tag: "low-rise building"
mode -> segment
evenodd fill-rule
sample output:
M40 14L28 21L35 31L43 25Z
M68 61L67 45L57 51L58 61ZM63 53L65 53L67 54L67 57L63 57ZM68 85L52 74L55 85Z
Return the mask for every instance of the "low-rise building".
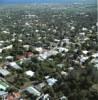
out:
M40 92L35 88L32 86L30 86L26 88L25 91L27 91L29 93L34 95L35 96L40 96L41 94L41 92Z
M29 70L25 72L26 75L30 77L33 77L35 73L36 72L34 72L30 70Z
M10 72L8 70L4 69L1 68L0 71L0 75L4 77L10 74Z
M1 80L0 81L0 90L6 91L6 89L10 86L8 84Z
M48 81L47 82L49 86L53 86L58 80L54 78L50 78L46 80Z
M8 65L13 68L16 69L21 69L21 67L15 62L10 62Z

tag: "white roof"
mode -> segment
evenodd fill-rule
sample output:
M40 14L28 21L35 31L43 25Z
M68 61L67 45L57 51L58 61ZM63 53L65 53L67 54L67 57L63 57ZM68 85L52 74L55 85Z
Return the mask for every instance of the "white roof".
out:
M39 55L39 57L41 57L43 59L47 59L48 55L49 57L48 52L44 52L44 53Z
M90 30L88 31L91 33L94 31Z
M94 57L96 57L94 58L98 57L98 53L95 53L91 56Z
M20 39L17 41L21 42L24 41Z
M0 43L0 47L1 46L4 44Z
M8 70L4 69L0 69L0 74L3 74L1 75L6 76L10 74L10 72Z
M39 91L32 86L29 87L25 90L32 94L36 96L40 96L41 94Z
M94 63L97 64L98 64L98 59L94 59Z
M86 56L81 55L80 61L83 62L84 62L90 57Z
M47 79L51 76L45 76L45 79Z
M29 48L31 46L29 45L23 45L24 48Z
M84 27L83 26L82 30L85 31L88 29Z
M36 51L41 52L43 51L43 48L41 47L37 47L39 48L35 48Z
M4 57L0 56L0 60L1 59Z
M60 68L64 67L64 64L60 63L62 64L57 64L57 67L61 67Z
M39 40L43 37L38 37L38 41Z
M12 39L11 40L11 41L15 41L15 38L14 38Z
M26 71L25 74L31 77L35 75L33 74L36 73L30 70L28 71Z
M85 34L84 32L82 32L78 34L82 35L86 35Z
M68 70L70 71L74 69L73 67L69 67Z
M68 72L62 71L61 70L61 74L65 76L69 75L68 74Z
M96 27L94 25L90 28L94 29Z
M15 62L10 62L9 65L14 68L17 69L21 69L19 65Z
M8 94L8 92L2 91L0 91L0 96L3 96Z
M2 50L4 49L0 49L0 53L2 53Z
M7 56L6 59L13 59L13 56Z
M85 36L84 41L89 40L89 39L90 38L86 37Z
M13 45L9 45L3 48L4 49L12 49Z
M98 58L95 58L91 60L91 63L98 64Z
M51 50L49 51L45 51L45 52L40 54L38 59L42 58L43 59L48 59L46 58L52 55L55 55L59 52L55 50Z
M59 42L61 40L55 39L54 40L55 42Z
M6 41L0 41L0 43L4 43Z
M2 33L9 34L9 32L5 30L6 31L2 31L4 32Z
M54 34L57 30L55 29L53 29Z
M58 54L58 51L54 50L51 50L48 52L49 56Z
M82 51L83 54L86 54L90 51L85 50Z
M67 43L69 43L69 38L66 38L62 40L65 41Z
M43 100L49 100L49 97L48 99L49 95L50 94L45 94L43 98Z
M47 82L49 86L53 86L57 81L58 80L54 78L51 78L47 79Z
M29 14L24 16L36 17L37 17L37 15L33 15Z
M73 26L72 25L71 30L74 30L76 28Z
M98 69L98 64L95 64L94 67Z
M27 26L31 25L27 22L24 24Z
M98 26L98 22L96 22L96 26Z
M43 88L46 84L47 83L44 82L40 83L36 86L38 86L38 88Z
M63 96L59 99L62 100L67 100L69 99L65 96Z
M39 30L35 30L35 32L39 32Z
M68 52L69 50L69 49L61 47L58 48L59 52L64 52L62 51Z

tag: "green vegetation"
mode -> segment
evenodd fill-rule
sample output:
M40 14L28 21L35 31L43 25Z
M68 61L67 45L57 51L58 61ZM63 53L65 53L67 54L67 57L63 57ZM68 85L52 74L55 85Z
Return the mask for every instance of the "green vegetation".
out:
M92 56L98 52L97 39L96 34L97 36L97 23L96 25L97 19L96 6L92 5L76 5L66 6L55 5L42 6L28 5L14 6L16 7L11 6L1 7L0 12L0 61L1 67L9 71L10 71L10 75L6 76L7 77L0 76L6 80L13 87L9 87L7 91L10 93L17 90L25 90L29 86L33 86L38 88L41 92L45 94L49 94L50 100L59 100L62 96L66 96L69 100L98 100L98 91L94 88L95 84L98 84L98 70L94 66L94 60L98 58ZM36 97L30 94L26 94L22 93L23 97L26 96L26 100L35 100ZM57 81L51 86L49 85L46 76L50 76L47 78L55 78ZM18 64L21 69L15 69L9 64L14 61L16 63L16 67ZM35 73L33 76L28 76L25 72L29 70ZM41 83L45 83L45 86L41 88L37 86Z

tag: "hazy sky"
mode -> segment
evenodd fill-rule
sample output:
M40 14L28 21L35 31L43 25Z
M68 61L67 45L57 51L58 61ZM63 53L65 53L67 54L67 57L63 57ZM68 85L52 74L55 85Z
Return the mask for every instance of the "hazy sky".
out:
M30 2L35 3L81 3L79 2L83 3L81 2L86 3L93 3L97 1L98 0L0 0L0 3L32 3Z

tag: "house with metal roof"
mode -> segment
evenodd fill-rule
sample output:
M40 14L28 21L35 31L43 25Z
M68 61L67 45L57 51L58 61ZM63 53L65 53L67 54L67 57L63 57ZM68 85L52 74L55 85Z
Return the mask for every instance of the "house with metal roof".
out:
M47 82L49 86L53 86L58 80L54 78L50 78L46 80L48 81Z
M5 90L10 86L8 84L1 80L0 81L0 90L6 91Z
M15 62L11 62L10 61L9 66L15 69L21 69L21 67Z
M28 87L26 89L27 92L34 95L35 96L40 96L41 94L41 92L40 92L35 88L32 86Z
M10 74L10 72L8 70L4 69L1 68L0 71L0 75L4 76L4 77Z
M33 77L35 74L36 73L30 70L29 70L25 72L26 75L30 77Z
M4 96L8 94L8 92L2 91L0 91L0 96Z

